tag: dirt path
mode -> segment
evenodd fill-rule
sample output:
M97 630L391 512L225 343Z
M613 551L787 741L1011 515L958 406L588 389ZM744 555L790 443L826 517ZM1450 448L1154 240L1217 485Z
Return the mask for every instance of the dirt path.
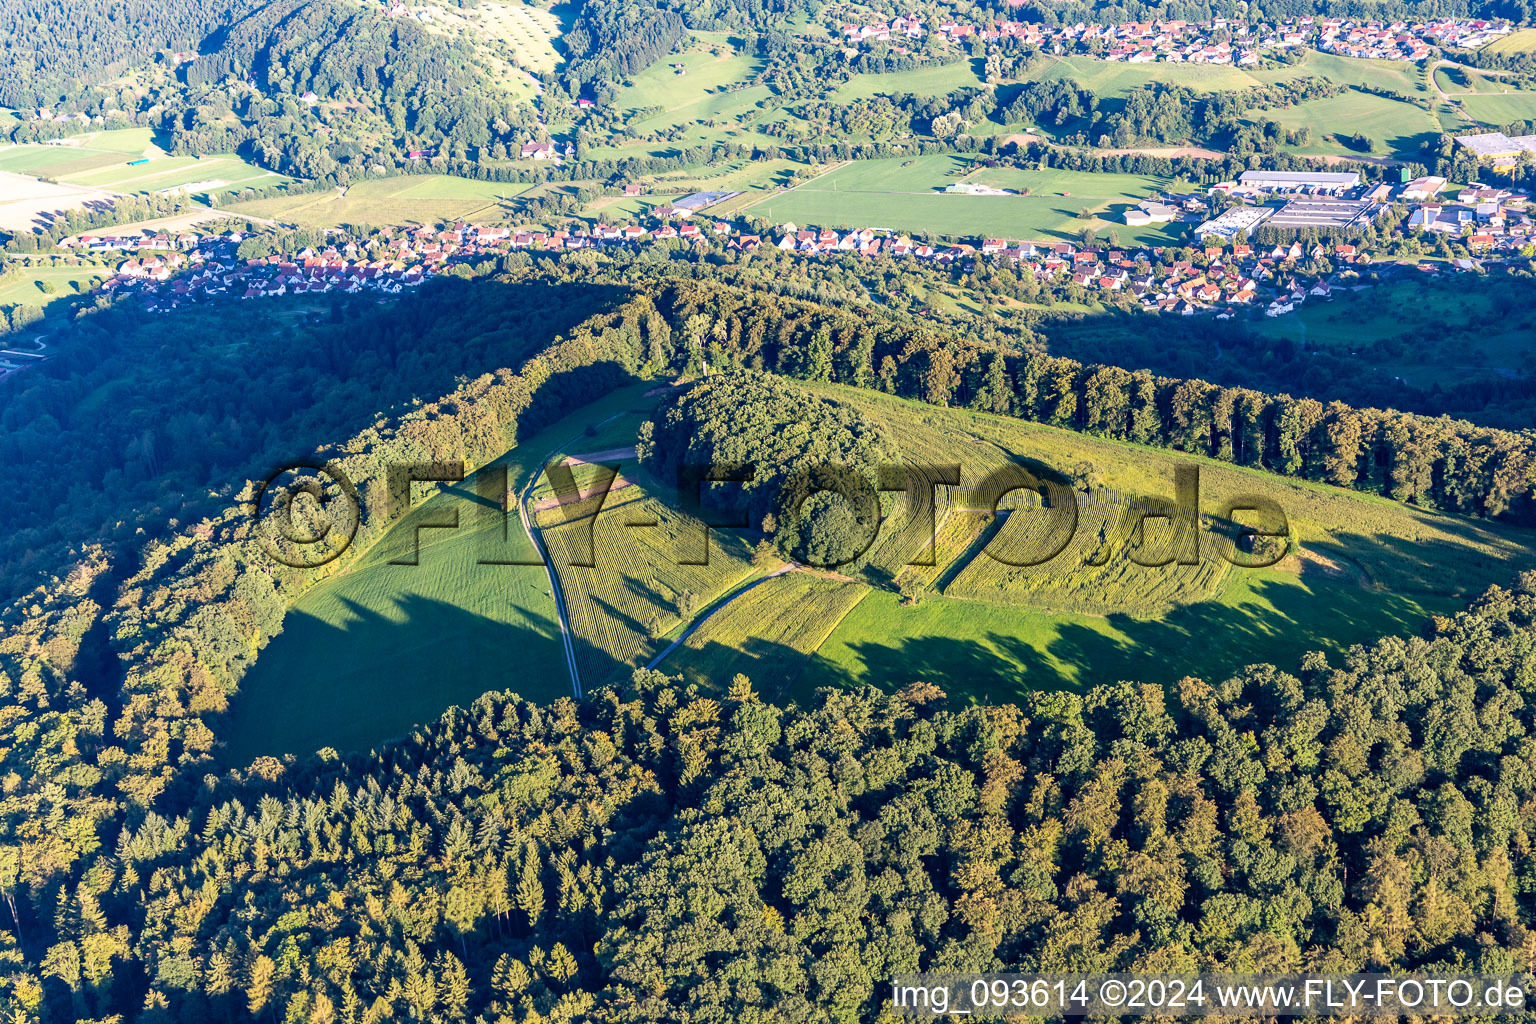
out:
M585 434L578 434L556 448L537 464L539 468L532 473L521 491L518 501L519 516L526 534L540 556L550 583L550 591L555 603L567 665L571 678L574 696L578 699L584 697L572 641L572 633L563 593L556 573L542 537L542 530L536 526L529 512L529 504L535 487L545 466L558 454L580 440ZM591 426L600 427L626 414L621 411Z
M756 587L773 579L802 568L795 563L786 563L773 572L742 585L719 601L704 614L696 617L681 634L645 666L647 670L653 670L688 639L707 621L728 605Z
M1454 68L1490 77L1507 77L1514 72L1477 68L1443 58L1432 63L1428 68L1427 75L1429 83L1438 96L1440 100L1458 112L1474 124L1485 124L1472 116L1458 100L1459 97L1477 95L1500 95L1498 94L1481 94L1474 91L1463 93L1449 93L1442 89L1436 77L1436 72L1440 67Z

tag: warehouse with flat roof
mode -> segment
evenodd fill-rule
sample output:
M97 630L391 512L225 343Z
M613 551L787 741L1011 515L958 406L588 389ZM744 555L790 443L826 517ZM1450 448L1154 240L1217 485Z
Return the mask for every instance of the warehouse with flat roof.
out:
M1518 163L1525 152L1536 154L1536 135L1511 137L1502 132L1496 131L1456 137L1457 143L1474 154L1479 160L1491 163L1496 170L1513 169Z
M1365 200L1345 200L1308 197L1291 200L1269 218L1265 226L1286 230L1315 229L1334 232L1362 231L1369 227L1384 206Z
M1274 208L1267 206L1233 206L1217 217L1202 224L1196 230L1196 238L1203 239L1213 236L1222 240L1245 239L1274 212Z
M1265 191L1286 191L1341 192L1358 186L1362 180L1359 172L1296 172L1253 170L1243 172L1239 178L1239 184L1244 187Z

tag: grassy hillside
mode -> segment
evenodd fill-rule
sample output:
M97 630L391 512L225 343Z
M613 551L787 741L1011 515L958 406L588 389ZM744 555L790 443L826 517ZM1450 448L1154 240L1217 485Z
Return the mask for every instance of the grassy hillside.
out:
M1490 52L1506 54L1531 52L1536 51L1536 29L1527 28L1518 30L1488 44L1484 49Z
M548 579L522 529L514 505L508 518L479 499L479 480L505 466L508 483L519 489L543 467L546 456L567 442L586 443L585 428L625 411L640 396L631 388L579 410L528 439L461 485L416 485L419 507L382 537L350 570L311 589L288 613L283 629L245 678L230 717L226 761L243 764L260 754L307 753L327 744L342 749L364 749L398 735L454 704L465 705L487 690L507 688L544 703L572 693ZM458 514L458 529L416 529L420 524ZM417 549L417 565L390 564L410 556Z
M1415 632L1427 615L1449 610L1491 582L1506 582L1531 562L1536 539L1530 532L1443 516L1334 488L1293 482L1255 471L989 416L933 409L870 393L836 392L886 423L908 459L953 459L962 463L962 492L1000 459L1020 459L1063 470L1091 462L1107 493L1172 495L1173 467L1182 463L1201 467L1201 508L1207 515L1239 494L1258 494L1279 502L1297 536L1301 550L1270 569L1240 569L1219 560L1220 537L1207 519L1199 566L1141 567L1114 556L1104 568L1084 566L1081 557L1096 541L1106 494L1080 495L1079 539L1052 562L1022 570L993 561L981 548L1007 549L1009 523L986 532L977 521L960 525L939 551L958 552L943 569L927 572L930 594L914 607L888 588L874 591L840 622L792 692L803 698L817 685L876 685L897 688L917 679L934 682L979 700L1010 701L1029 688L1078 687L1107 679L1148 678L1168 682L1190 673L1219 676L1256 660L1292 666L1301 652L1318 648L1335 654L1376 635Z
M825 395L853 405L880 424L910 464L960 463L961 486L941 489L933 566L905 567L925 545L928 526L898 508L884 522L866 568L856 572L796 570L747 588L765 570L747 562L754 534L712 529L708 565L695 565L703 529L664 499L671 491L635 464L628 448L657 397L632 390L576 411L500 459L519 491L553 453L576 457L572 477L589 502L568 512L557 507L547 478L531 494L567 604L584 689L610 682L647 661L692 621L697 626L659 667L720 685L742 671L765 696L807 700L820 685L900 687L922 679L977 701L1013 701L1032 688L1073 688L1127 677L1170 683L1189 673L1218 678L1256 661L1292 667L1305 650L1340 653L1375 636L1412 634L1425 620L1531 564L1536 538L1531 531L1439 515L1355 492L1290 480L1244 468L993 416L937 408L866 391L826 386ZM496 509L477 509L474 481L436 495L383 538L352 570L305 595L243 685L228 756L236 760L275 751L368 746L443 708L499 685L545 702L570 692L552 601L542 567L478 565L488 558L534 560L514 514L505 527ZM1119 527L1133 496L1172 496L1174 469L1183 464L1201 469L1198 565L1136 565ZM1092 490L1077 490L1077 531L1056 557L1030 568L1010 565L1054 548L1039 502L1027 491L1004 497L997 515L975 490L986 474L1017 464L1093 477ZM1272 568L1245 569L1227 563L1235 527L1217 511L1245 494L1277 502L1288 520L1294 549ZM417 524L456 508L461 528L421 532L419 566L388 564L409 552ZM595 520L592 484L617 463L619 475ZM1146 562L1167 543L1163 525L1153 523L1140 550Z

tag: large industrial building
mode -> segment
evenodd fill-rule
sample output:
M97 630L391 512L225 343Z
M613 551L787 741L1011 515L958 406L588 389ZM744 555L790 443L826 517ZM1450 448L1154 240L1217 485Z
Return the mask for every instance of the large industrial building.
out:
M1489 162L1495 171L1506 172L1516 168L1526 152L1536 155L1536 135L1511 137L1502 132L1489 132L1457 137L1457 143L1474 154L1481 161Z
M1196 230L1196 236L1199 240L1214 236L1224 241L1246 239L1274 212L1274 208L1265 206L1233 206L1215 218L1200 225Z
M1266 226L1282 230L1296 230L1315 229L1328 232L1347 233L1362 231L1369 227L1384 207L1367 200L1345 200L1321 198L1298 198L1287 203L1266 220Z
M1338 194L1359 186L1361 179L1359 172L1301 172L1250 170L1242 173L1239 178L1239 186L1263 192L1306 192L1320 194Z

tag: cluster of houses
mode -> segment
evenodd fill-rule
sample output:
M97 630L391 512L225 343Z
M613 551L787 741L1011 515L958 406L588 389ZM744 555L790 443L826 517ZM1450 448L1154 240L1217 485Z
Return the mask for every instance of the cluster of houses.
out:
M408 19L418 21L425 24L432 22L433 18L430 10L423 8L417 8L413 9L400 0L377 0L375 6L386 17L397 19Z
M1430 58L1437 48L1476 49L1511 31L1510 24L1479 19L1441 19L1420 23L1397 21L1389 23L1359 21L1332 18L1319 22L1317 47L1324 51L1357 58L1418 62Z
M993 20L979 25L945 21L933 27L933 34L955 42L975 38L988 42L1014 41L1059 53L1091 50L1104 60L1134 63L1190 63L1253 66L1263 53L1308 46L1353 56L1416 61L1426 59L1435 47L1477 47L1511 30L1509 24L1478 19L1443 19L1421 22L1370 22L1336 18L1292 19L1266 26L1222 18L1203 23L1177 20L1053 26L1009 20ZM839 29L847 45L922 39L930 29L916 13L862 24L842 24Z
M376 293L389 296L419 286L450 263L473 260L508 251L513 232L505 227L462 225L447 229L387 229L366 240L344 240L331 247L243 260L236 254L242 234L201 236L189 247L163 255L145 254L124 261L100 287L111 294L140 294L150 310L168 311L198 300L222 296L248 299L291 295Z
M101 288L108 293L142 295L148 309L165 310L216 296L247 298L315 294L398 293L423 283L450 265L517 250L562 251L679 241L705 248L721 245L743 253L766 246L808 257L845 255L911 258L942 266L985 259L1009 261L1044 281L1069 281L1085 289L1129 292L1147 309L1181 314L1222 310L1266 301L1271 311L1296 301L1291 294L1300 286L1309 294L1326 296L1332 287L1325 281L1302 281L1293 265L1307 257L1325 255L1336 262L1365 264L1370 258L1348 246L1305 248L1299 243L1258 254L1248 244L1206 249L1204 264L1164 261L1164 249L1100 250L1065 242L1043 243L986 238L978 245L925 243L903 234L866 228L846 231L782 224L769 235L741 233L729 221L689 220L690 210L672 208L665 211L675 219L651 224L599 225L590 229L539 231L465 224L443 229L387 230L366 240L340 239L331 247L251 259L237 258L238 234L202 237L195 245L159 254L143 252L123 262Z
M565 159L574 158L576 153L574 144L568 143L562 144L546 140L539 142L529 142L521 145L519 154L520 158L538 161L549 161L558 165Z
M1414 204L1405 223L1407 229L1459 237L1469 249L1481 255L1516 252L1536 240L1536 224L1532 220L1529 197L1500 188L1475 185L1460 189L1454 197L1442 197L1437 194L1444 185L1443 179L1431 178L1429 188L1423 190L1422 201Z
M89 253L93 252L186 251L197 249L204 237L193 233L170 234L162 232L147 235L141 231L118 234L106 233L84 233L62 239L57 244L58 248L74 252Z
M1394 186L1362 182L1357 172L1275 172L1255 170L1196 195L1151 197L1124 213L1128 224L1204 219L1222 191L1255 201L1236 204L1196 229L1207 247L1202 265L1168 261L1162 248L1102 251L1065 242L1038 243L991 238L974 245L924 242L892 230L867 228L844 231L784 224L765 234L743 233L730 221L710 218L706 211L732 193L699 192L651 210L645 223L607 224L551 231L465 224L445 228L388 229L366 239L341 239L325 250L242 260L236 254L242 236L84 234L60 243L65 250L134 252L102 287L109 292L140 292L151 309L170 309L203 296L229 295L247 298L280 295L373 292L390 295L418 285L450 265L519 250L559 251L678 242L705 250L725 248L745 253L765 246L803 256L885 256L967 266L978 259L1007 260L1043 281L1069 280L1083 289L1130 292L1148 309L1181 314L1261 306L1271 315L1282 315L1309 298L1327 297L1336 283L1303 279L1297 264L1323 257L1342 271L1371 261L1353 245L1292 242L1264 249L1253 244L1253 230L1262 224L1295 229L1313 227L1336 239L1395 202L1411 207L1404 230L1454 233L1483 258L1523 248L1535 237L1526 197L1475 185L1445 197L1445 179L1428 176Z

